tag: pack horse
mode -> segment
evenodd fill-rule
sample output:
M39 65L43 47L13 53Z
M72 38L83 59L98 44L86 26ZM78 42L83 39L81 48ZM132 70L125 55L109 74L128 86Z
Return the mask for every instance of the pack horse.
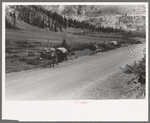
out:
M99 47L97 46L99 45L91 43L89 47L90 51L90 55L94 55L98 52L95 50Z
M56 64L58 65L58 59L57 50L54 48L43 48L45 49L41 52L40 56L41 57L39 58L44 60L44 69L47 65L48 63L50 66L50 68L52 64L54 68L55 63Z

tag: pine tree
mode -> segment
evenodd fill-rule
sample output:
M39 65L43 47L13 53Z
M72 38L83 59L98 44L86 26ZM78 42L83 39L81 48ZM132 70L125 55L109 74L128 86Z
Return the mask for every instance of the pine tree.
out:
M14 21L13 28L16 24L16 17L15 10L13 14Z
M33 25L36 26L35 20L36 18L36 13L34 9L33 14Z
M57 30L57 23L55 19L54 29L55 33Z
M43 15L43 17L42 27L44 30L44 19L45 19Z
M62 46L66 48L68 48L68 44L66 42L65 37L63 40Z
M49 11L47 12L48 18L48 26L50 29L50 12Z

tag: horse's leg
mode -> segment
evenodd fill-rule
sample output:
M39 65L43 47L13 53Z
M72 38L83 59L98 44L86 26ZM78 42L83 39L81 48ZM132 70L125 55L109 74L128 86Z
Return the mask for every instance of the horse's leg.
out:
M58 60L56 60L56 64L58 65Z
M49 64L51 68L51 61L49 61Z
M70 59L72 59L72 52L70 52L69 57L70 55Z
M44 63L44 69L45 67L45 61Z
M66 55L64 53L63 57L63 61L66 61Z
M62 62L62 53L60 56L60 62Z
M44 69L45 67L46 62L44 58Z
M53 68L56 62L56 60L54 58L53 60L52 64L53 62Z
M67 52L65 55L65 61L67 61Z
M58 56L56 59L56 63L58 66Z
M66 58L64 53L63 56L63 61L66 61Z

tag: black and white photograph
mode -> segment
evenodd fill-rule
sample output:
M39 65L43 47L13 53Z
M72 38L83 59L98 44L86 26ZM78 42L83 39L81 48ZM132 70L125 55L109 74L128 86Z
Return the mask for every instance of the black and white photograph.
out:
M3 2L3 9L2 21L3 25L2 53L3 95L3 101L7 103L22 102L32 102L34 106L34 102L57 102L59 108L59 102L64 101L75 107L79 105L83 107L92 104L105 101L114 101L118 103L120 101L135 101L146 102L147 106L148 93L148 72L148 61L147 57L148 53L148 3L144 2L132 3L121 3L117 2L113 3L87 3L50 3L30 2L18 3L7 3ZM112 102L111 109L117 110ZM118 118L128 120L123 116ZM101 108L109 106L104 104ZM97 113L95 119L99 119ZM148 119L146 114L144 119ZM40 121L40 116L36 118ZM106 116L101 119L106 120ZM132 104L135 109L138 102L135 106ZM86 117L88 121L91 118ZM132 115L128 111L128 115ZM141 111L144 112L145 108Z

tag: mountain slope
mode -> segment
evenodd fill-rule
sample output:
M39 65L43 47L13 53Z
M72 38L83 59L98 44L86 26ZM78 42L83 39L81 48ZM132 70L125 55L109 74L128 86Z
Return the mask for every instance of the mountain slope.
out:
M59 5L55 6L42 6L46 9L49 10L54 11L62 15L75 19L87 21L87 22L97 26L98 28L99 26L108 27L118 28L129 29L128 26L129 25L135 25L131 27L133 27L137 28L142 25L143 28L145 28L145 21L146 7L143 5Z
M36 15L36 21L34 22L39 22L35 25L38 25L43 28L45 24L48 28L51 24L51 29L54 29L55 24L54 23L53 19L49 20L52 22L50 24L48 21L47 12L50 11L52 12L50 13L57 13L61 18L65 17L67 19L66 21L71 18L72 19L70 24L69 25L73 27L77 27L79 25L74 25L74 20L83 21L88 24L93 25L98 28L99 27L110 27L122 29L127 30L136 30L138 29L145 30L146 26L145 21L146 15L145 17L146 9L144 5L37 5L39 6L34 7L39 14ZM17 8L15 6L12 6L8 7L5 9L9 12L10 8L13 9ZM40 14L44 11L46 13L42 14ZM23 12L19 12L21 13L20 15L24 14ZM58 19L58 23L60 23L59 20L61 19ZM33 24L33 20L30 21L32 21L32 25ZM42 21L45 19L45 22ZM80 25L83 25L81 22ZM66 27L66 24L63 26ZM33 12L32 11L33 14L32 15L35 13ZM28 20L30 20L29 17ZM38 19L39 17L40 19L40 20ZM43 23L43 24L40 23L44 22ZM31 22L27 22L30 23L31 23ZM68 23L70 22L65 22ZM60 28L62 27L57 27Z

